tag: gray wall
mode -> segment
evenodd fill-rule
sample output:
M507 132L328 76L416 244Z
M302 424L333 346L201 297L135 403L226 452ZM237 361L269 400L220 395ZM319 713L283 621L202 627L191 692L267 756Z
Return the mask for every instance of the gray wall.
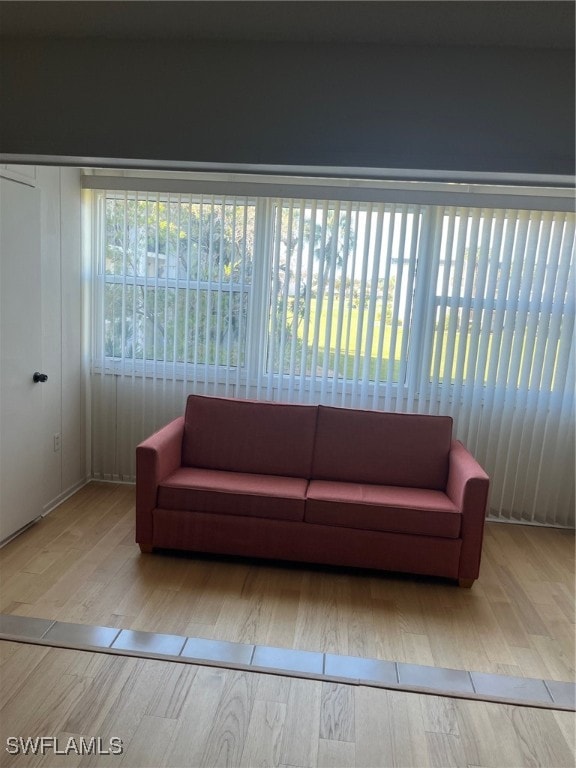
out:
M160 39L151 40L22 38L2 41L0 56L0 153L223 163L349 166L516 173L574 174L574 72L572 51L497 47L414 47L377 44L204 42Z

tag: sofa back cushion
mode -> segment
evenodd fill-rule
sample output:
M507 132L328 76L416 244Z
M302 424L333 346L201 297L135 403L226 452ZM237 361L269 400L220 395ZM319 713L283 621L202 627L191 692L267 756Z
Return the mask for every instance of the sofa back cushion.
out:
M335 480L386 485L445 490L448 476L448 465L452 431L452 421L451 417L390 413L319 406L313 465L313 478L321 480Z
M240 472L310 478L317 412L316 406L282 404L189 395L186 408L182 456L182 464L186 466Z

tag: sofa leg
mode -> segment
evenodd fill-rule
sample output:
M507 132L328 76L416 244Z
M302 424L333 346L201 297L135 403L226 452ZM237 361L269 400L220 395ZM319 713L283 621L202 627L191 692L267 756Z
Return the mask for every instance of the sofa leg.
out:
M475 580L476 579L463 578L459 578L458 583L459 587L468 589L471 588Z
M140 543L139 546L142 553L152 553L153 551L153 546L150 544L146 544Z

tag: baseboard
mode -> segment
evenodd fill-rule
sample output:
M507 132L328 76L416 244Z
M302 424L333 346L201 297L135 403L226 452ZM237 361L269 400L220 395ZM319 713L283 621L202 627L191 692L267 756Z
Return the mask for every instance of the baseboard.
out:
M90 482L90 478L84 478L53 499L43 507L41 514L0 542L0 548L2 548L26 530L31 527L65 501Z
M0 542L0 550L28 529L37 523L41 518L41 516L38 516L11 534Z
M135 484L135 479L123 480L119 480L106 478L104 479L100 477L93 476L87 480L90 482L99 483L104 484L123 485L134 486Z
M91 478L89 477L85 477L60 494L43 507L43 510L40 517L44 517L69 498L90 482Z
M575 530L574 526L537 522L539 521L532 521L492 517L489 514L486 518L486 522L502 524L503 525L511 525L528 526L538 528L550 528L560 530L574 531Z

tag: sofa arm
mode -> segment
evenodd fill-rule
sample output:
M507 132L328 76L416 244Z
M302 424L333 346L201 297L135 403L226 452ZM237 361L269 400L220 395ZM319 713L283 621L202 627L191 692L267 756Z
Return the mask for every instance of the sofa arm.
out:
M181 465L182 442L184 427L184 417L179 417L152 435L136 447L136 542L140 544L142 551L151 551L153 543L153 528L152 513L156 506L157 496L157 490L159 483Z
M458 577L461 584L470 586L472 581L478 577L479 572L489 487L489 478L482 468L460 441L452 441L449 462L449 473L446 492L449 497L462 513L462 528L461 532L462 544Z

